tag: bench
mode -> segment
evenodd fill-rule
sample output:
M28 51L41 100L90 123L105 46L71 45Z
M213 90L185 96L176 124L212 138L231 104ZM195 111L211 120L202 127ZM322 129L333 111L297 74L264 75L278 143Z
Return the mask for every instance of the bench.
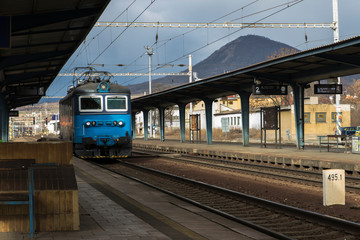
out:
M13 177L14 181L24 182L24 175L27 182L27 193L15 193L15 189L11 189L11 186L8 186L8 192L3 193L2 191L0 194L0 205L29 205L29 214L30 234L30 238L33 239L35 230L34 224L35 220L34 211L34 174L33 169L31 166L35 163L35 159L20 159L18 160L10 159L8 160L0 160L0 176L5 175L8 181ZM15 188L16 183L15 182L12 188ZM21 182L17 184L22 184Z
M34 192L34 169L38 168L42 168L44 166L54 166L54 164L35 164L35 159L0 159L0 176L3 181L1 183L0 201L0 205L29 205L29 218L30 238L33 239L35 232L35 225ZM24 185L27 185L26 190L27 191L23 191Z
M349 138L347 135L327 135L323 136L318 136L319 146L319 150L321 153L321 146L326 144L328 153L330 150L330 146L336 146L337 150L339 147L340 146L344 146L344 151L346 151L346 149L351 148L351 144L352 143L348 142ZM334 139L337 141L330 141L330 139ZM325 141L322 140L324 139Z

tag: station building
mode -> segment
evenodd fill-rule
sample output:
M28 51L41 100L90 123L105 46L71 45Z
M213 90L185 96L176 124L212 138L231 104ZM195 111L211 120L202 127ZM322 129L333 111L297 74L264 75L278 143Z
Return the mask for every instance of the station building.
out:
M304 114L305 138L317 140L317 136L324 135L330 135L335 134L336 128L336 104L319 104L318 97L315 96L305 99ZM213 106L213 129L222 129L224 124L224 118L227 122L230 130L242 130L241 119L240 98L232 97L225 99L219 99L214 101ZM281 122L282 140L295 140L296 132L295 124L294 105L281 106ZM350 126L357 125L356 119L354 119L356 108L350 104L340 104L341 122L341 126ZM260 119L260 108L255 108L250 113L250 122L249 120L250 129L260 131L261 126ZM201 129L206 129L205 113L204 102L199 102L194 106L192 114L199 114L201 121ZM267 99L262 101L262 104L269 106L272 104L272 100Z

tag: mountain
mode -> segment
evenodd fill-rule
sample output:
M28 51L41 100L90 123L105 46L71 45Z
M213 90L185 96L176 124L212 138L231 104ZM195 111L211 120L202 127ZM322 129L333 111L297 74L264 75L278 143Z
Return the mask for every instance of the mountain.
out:
M254 35L248 35L246 36L242 36L228 43L213 53L207 58L193 66L193 72L196 72L199 78L205 78L248 66L260 62L267 60L270 57L285 51L299 51L296 49L283 43L275 41L265 37ZM168 76L166 77L157 79L152 81L152 87L154 92L167 88L186 83L188 82L188 77L184 76L182 77ZM148 90L148 82L138 84L130 85L129 84L132 94L142 94Z

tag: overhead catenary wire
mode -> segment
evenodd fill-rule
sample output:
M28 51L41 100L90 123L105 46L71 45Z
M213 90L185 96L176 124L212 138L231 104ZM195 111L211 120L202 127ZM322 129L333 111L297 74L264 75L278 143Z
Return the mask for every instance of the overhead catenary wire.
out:
M215 43L240 31L246 29L246 27L240 29L226 35L211 42L208 42L207 44L200 47L192 51L188 52L182 56L175 59L164 64L170 64L188 56L189 55L201 50L209 46L210 45ZM294 0L285 4L281 4L274 7L268 8L270 10L274 9L278 7L284 7L279 10L259 19L258 21L253 22L254 24L264 20L297 4L305 0ZM133 81L139 77L136 77L129 80L122 82L124 84ZM244 16L244 18L249 16L253 16L255 14L251 14ZM156 71L161 67L157 67L152 71ZM257 13L263 13L264 11L263 9L262 11L258 11ZM169 38L167 42L173 39L175 38ZM184 35L182 34L178 35L176 36L178 37ZM185 33L185 34L189 32L196 30L194 29L192 30ZM215 20L214 21L220 20L219 19L219 18ZM155 44L151 45L154 46L154 45Z
M283 7L283 8L279 10L264 17L257 21L252 23L253 24L259 23L261 21L278 13L303 1L304 0L292 0L292 1L282 4L277 5L263 10L259 11L243 16L240 18L236 18L228 22L230 22L235 21L241 19L242 19L272 10L277 9L275 8ZM187 55L192 54L208 46L217 42L238 32L242 30L247 28L248 27L244 27L232 33L227 34L224 36L214 41L210 42L209 41L207 37L207 44L190 52L184 53L184 50L183 52L183 56L169 62L164 63L169 64L179 60L183 58L187 57ZM157 40L156 45L160 42L165 42L158 47L154 49L156 51L167 43L179 37L183 37L184 35L192 32L198 29L193 29L186 32L167 39L166 40L158 41ZM212 23L230 15L251 5L259 1L260 0L256 0L252 2L227 14L215 19L208 23ZM134 78L124 82L125 83L126 83L130 82L138 78ZM136 61L144 55L145 53L136 59ZM156 44L154 42L154 44L150 46L152 47ZM160 68L157 68L153 70L155 71ZM247 25L251 27L251 24Z
M171 61L165 61L169 64L181 59L185 57L189 54L194 53L204 48L225 38L237 33L238 32L243 29L241 29L237 31L232 33L229 33L224 36L220 38L210 42L210 41L206 43L206 44L194 50L185 53L185 51L183 48L183 56ZM182 36L184 39L184 35L191 32L197 30L195 29L192 30L178 35L174 37L170 38L166 40L159 40L159 36L158 31L155 40L154 44L152 46L156 45L156 49L158 49L164 46L166 46L166 43L176 38ZM274 13L271 14L255 22L258 22L286 9L287 8L292 6L304 0L297 0L295 1L291 1L285 4L278 5L274 7L269 8L268 12L270 9L274 9L278 7L287 5L287 6ZM245 6L235 10L230 13L227 14L212 21L213 22L230 15L235 12L241 10L243 11L244 8L259 1L260 0L257 0ZM113 42L119 37L120 37L122 33L120 33L121 34L109 44L104 51L97 56L91 63L93 63L100 57L102 53L108 49ZM243 19L247 17L255 15L258 13L262 13L266 11L266 9L264 10L258 11L258 12L243 16L240 18L236 18L239 19ZM137 58L130 64L126 64L126 66L133 65L133 63L139 60L145 54L143 54ZM146 68L142 68L144 69L137 69L136 71L146 70ZM130 82L135 79L131 79L125 82ZM162 41L164 43L163 44L159 46L159 45ZM161 67L157 67L155 70L160 68ZM230 21L235 21L235 19L234 19ZM137 18L133 21L134 22L135 22Z
M100 34L104 32L108 27L106 27L103 29L93 37L89 40L84 40L83 44L84 48L79 50L76 56L70 64L70 69L67 69L67 71L71 72L71 67L78 57L79 56L83 53L84 50L87 51L92 41L100 36ZM127 12L132 5L137 1L135 0L132 1L120 14L115 17L113 21L110 21L113 23L119 18L126 12ZM89 59L88 62L89 64Z
M188 52L182 56L167 63L168 64L172 63L181 59L182 58L186 57L186 56L194 53L206 47L219 41L240 31L247 28L242 28L226 35L202 46L192 51ZM260 19L255 22L254 23L254 24L264 20L289 8L305 0L297 0L295 1L288 2L291 4L286 4L283 8ZM283 6L284 6L284 4L280 5Z
M211 23L215 22L219 20L237 12L241 10L242 12L245 8L249 7L259 1L261 0L255 0L251 2L226 14L211 21L209 22ZM162 47L162 46L166 46L166 44L170 41L175 39L179 37L197 30L198 29L193 29L188 31L187 31L184 33L177 35L166 40L162 40L162 41L157 40L156 45L160 42L164 42L164 43L154 49L156 50ZM126 64L129 66L136 62L146 54L144 52L143 54L139 56L129 64ZM139 77L136 77L124 82L122 83L124 84L130 82L138 78ZM152 48L155 44L155 43L151 45Z
M93 64L103 53L107 51L112 44L125 32L129 27L127 27L119 34L118 35L118 36L108 44L108 47L107 45L100 54L99 53L97 57L95 57L95 59L89 64ZM146 11L156 0L151 0L150 4L146 6L146 8L129 24L131 25L133 23Z
M102 52L98 54L98 56L89 64L93 64L110 46L128 29L126 28L113 40L110 43ZM126 12L127 12L130 7L137 1L135 0L129 4L127 8L120 13L113 21L114 22L121 16ZM151 5L157 0L151 0L150 4L146 6L146 8L131 22L135 22ZM72 61L69 66L71 69L71 67L76 60L81 54L83 50L80 49L76 56L75 57ZM82 49L88 50L87 49L90 44L90 42L88 45L84 45L86 46ZM99 36L101 32L96 35L96 36L92 38L92 40ZM59 90L54 94L57 94L61 89L60 87ZM67 71L70 72L70 70L68 67ZM85 41L82 43L85 44ZM105 29L102 31L103 32Z

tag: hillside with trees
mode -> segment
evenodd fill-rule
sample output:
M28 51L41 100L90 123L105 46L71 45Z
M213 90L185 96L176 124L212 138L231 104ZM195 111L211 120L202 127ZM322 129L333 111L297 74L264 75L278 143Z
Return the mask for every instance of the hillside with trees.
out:
M284 53L293 53L299 50L280 42L274 41L265 37L254 35L248 35L246 36L242 36L230 42L217 50L204 60L193 66L193 72L196 72L198 77L202 79L219 74L241 68L267 60L272 56L279 56ZM184 76L183 77L167 76L167 77L156 79L152 81L153 91L154 92L189 82L188 81L188 77ZM133 94L142 94L148 91L148 82L138 84L130 85L129 86Z

